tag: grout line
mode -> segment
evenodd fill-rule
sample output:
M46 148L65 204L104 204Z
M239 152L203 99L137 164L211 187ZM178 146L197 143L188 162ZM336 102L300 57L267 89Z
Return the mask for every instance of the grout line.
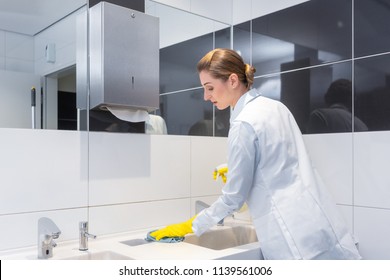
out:
M310 66L294 69L278 72L270 73L262 75L255 76L254 79L271 77L278 76L282 74L290 73L299 71L304 70L313 69L327 66L344 63L346 62L350 62L354 65L354 61L359 60L381 56L390 54L390 52L382 52L384 53L379 53L371 55L364 56L357 58L346 59L338 61L324 63L317 65ZM161 93L160 96L170 95L173 94L180 93L197 90L203 88L200 86L198 87L188 88L169 92Z
M50 212L65 211L71 210L86 209L90 206L86 205L84 206L75 207L63 208L59 208L55 209L51 208L49 209L45 209L30 211L16 212L10 213L0 214L0 217L2 217L16 215L34 214L46 212Z
M351 67L352 99L352 113L352 140L351 138L352 144L352 148L351 146L352 152L352 156L351 154L352 160L351 164L352 174L351 178L352 184L352 231L354 235L355 233L355 178L355 154L354 129L355 107L354 109L355 104L354 100L355 94L355 59L353 59L352 62ZM351 18L352 22L351 27L351 34L352 38L351 43L352 58L356 57L355 56L354 43L355 38L354 33L355 29L354 28L354 0L352 0L351 7Z

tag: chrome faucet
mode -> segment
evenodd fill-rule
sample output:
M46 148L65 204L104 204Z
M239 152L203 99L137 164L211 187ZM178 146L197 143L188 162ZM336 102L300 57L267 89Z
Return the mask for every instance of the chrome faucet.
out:
M38 220L38 258L41 259L45 259L49 258L53 256L53 248L57 246L57 244L53 240L59 238L61 232L57 226L51 219L44 217L43 217Z
M80 251L84 251L88 250L88 238L91 238L96 239L97 236L92 234L88 233L88 223L87 221L83 221L79 223L79 249Z
M197 214L202 211L202 210L207 208L211 206L206 203L202 201L198 200L195 203L195 210L196 214ZM219 221L217 225L219 226L223 226L224 224L224 219L223 219Z

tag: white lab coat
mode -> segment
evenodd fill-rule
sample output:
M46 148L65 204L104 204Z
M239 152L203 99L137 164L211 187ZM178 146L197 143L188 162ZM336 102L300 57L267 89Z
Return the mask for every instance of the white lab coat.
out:
M260 244L264 259L361 259L355 245L353 238L344 222L337 212L336 206L326 188L319 179L312 167L306 151L301 133L292 115L286 107L280 102L261 96L255 88L242 95L231 114L231 125L228 138L228 179L222 191L222 196L207 209L201 212L193 222L193 229L196 235L200 235L225 217L240 209L244 202L247 202Z

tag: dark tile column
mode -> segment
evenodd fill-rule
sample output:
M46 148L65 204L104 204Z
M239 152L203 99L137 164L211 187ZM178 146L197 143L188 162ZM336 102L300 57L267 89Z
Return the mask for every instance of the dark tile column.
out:
M144 13L145 11L145 1L143 0L106 0L105 2L111 3L114 4L128 8L139 11ZM91 7L99 3L99 2L103 2L100 0L88 0L88 6Z

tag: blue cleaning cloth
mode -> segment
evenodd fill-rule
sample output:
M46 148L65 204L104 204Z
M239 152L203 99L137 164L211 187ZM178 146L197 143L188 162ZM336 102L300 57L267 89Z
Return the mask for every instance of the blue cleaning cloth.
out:
M149 235L156 230L155 230L148 232L146 237L145 240L151 242L171 243L175 243L182 242L184 239L184 237L164 237L159 240L156 240L153 236Z

